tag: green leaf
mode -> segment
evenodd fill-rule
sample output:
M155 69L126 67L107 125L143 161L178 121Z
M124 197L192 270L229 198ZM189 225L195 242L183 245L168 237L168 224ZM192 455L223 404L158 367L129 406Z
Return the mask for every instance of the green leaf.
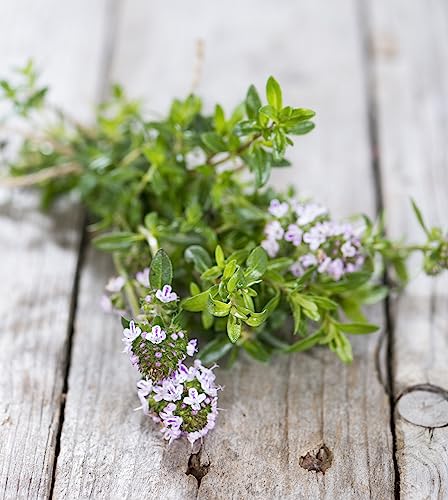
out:
M213 266L201 274L201 279L205 281L213 281L221 276L222 272L222 270L217 266Z
M248 281L257 280L263 276L266 271L268 263L268 257L265 251L262 247L258 246L251 252L247 260L247 265L248 269L245 274L245 276Z
M215 259L217 264L220 268L224 268L225 264L225 257L222 249L221 246L218 245L215 249Z
M275 109L279 111L282 107L282 92L280 86L276 80L271 76L270 76L267 82L266 87L266 95L268 103Z
M185 250L184 254L186 262L192 262L196 271L202 274L209 269L212 264L211 258L207 251L202 247L198 245L191 245Z
M232 343L234 343L238 340L241 335L242 326L241 324L241 320L237 318L232 315L229 315L227 321L227 333L229 338Z
M274 311L277 307L280 299L280 294L277 290L276 293L268 302L263 310L259 313L255 312L251 312L249 318L245 319L245 323L253 327L257 327L264 323Z
M160 248L152 260L150 267L149 280L151 289L161 289L164 285L171 284L173 276L172 264L170 259L164 250Z
M188 298L184 299L181 303L182 308L188 311L195 312L199 312L205 310L207 307L209 295L209 290L205 291Z
M201 137L202 141L208 149L209 149L214 153L222 152L228 149L226 144L220 135L216 133L212 132L202 133Z
M247 340L242 344L242 348L252 357L257 360L262 362L266 362L270 360L270 355L261 342L255 339L251 340Z
M228 279L233 275L235 271L238 266L237 261L236 259L231 259L225 266L223 274L223 278L226 279Z
M210 295L209 295L207 304L208 310L213 316L220 317L224 317L228 316L232 305L230 302L226 303L219 300L215 299Z
M270 119L274 120L274 122L277 118L277 113L276 109L272 106L268 105L261 107L259 113L265 116Z
M322 330L318 330L317 332L310 336L293 344L288 347L287 352L301 352L307 350L311 348L318 343L322 339L324 334Z
M418 221L420 225L427 235L429 234L429 231L424 221L423 216L421 211L414 200L411 197L411 203L415 214Z
M295 293L290 296L290 300L294 301L294 302L299 304L303 309L304 314L309 318L314 321L319 321L320 317L319 311L317 306L314 301L304 295L297 293Z
M288 129L288 133L295 135L304 135L310 132L315 128L315 124L313 122L309 121L303 121L305 122L300 122L292 127Z
M294 329L293 333L296 334L298 333L300 328L302 316L302 309L300 305L294 301L290 301L290 304L293 315L294 323Z
M214 120L214 124L215 128L219 135L220 134L224 134L226 128L226 124L224 112L222 107L218 104L215 107Z
M224 356L233 348L233 344L229 342L228 336L219 336L214 339L206 344L204 348L200 350L198 358L206 365L212 364L220 359Z
M93 239L93 243L95 247L103 251L113 252L116 251L123 251L127 250L132 247L133 244L144 239L144 236L136 233L128 232L111 232L97 237Z
M345 333L354 334L366 334L376 332L380 327L377 325L366 323L336 323L337 329Z
M271 171L271 158L262 147L255 147L251 153L247 153L244 157L245 160L248 164L251 170L255 175L256 184L257 188L264 186L269 179Z
M256 118L259 110L262 105L260 98L256 89L252 84L248 90L246 97L245 104L247 116L251 120Z
M343 333L338 332L331 341L329 345L330 349L335 352L344 363L348 363L352 362L353 358L352 348L350 343L347 338Z
M126 319L125 317L121 316L121 324L124 329L127 328L129 328L130 320Z
M246 285L246 281L244 277L244 275L240 267L236 271L229 280L227 284L227 289L231 294L238 286L238 288L242 288Z
M353 298L344 298L340 300L340 304L347 318L355 322L368 322L361 308L361 304L357 300Z

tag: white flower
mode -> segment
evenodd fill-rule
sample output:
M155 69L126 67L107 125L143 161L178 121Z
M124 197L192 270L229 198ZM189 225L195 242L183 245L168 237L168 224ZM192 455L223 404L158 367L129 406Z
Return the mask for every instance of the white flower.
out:
M288 203L284 202L281 202L277 199L273 199L270 203L268 210L270 213L272 215L279 218L284 216L288 213L289 207Z
M264 233L266 234L266 235L268 239L280 240L282 239L284 234L284 230L280 223L277 221L272 221L265 225Z
M152 327L151 332L146 332L145 334L145 338L154 344L158 344L162 342L162 341L166 339L166 334L164 330L159 326L161 325L156 325Z
M111 293L116 293L120 291L123 287L125 283L125 279L121 276L117 276L119 277L111 277L105 287L106 291L110 292Z
M176 385L170 379L165 379L162 384L153 388L154 396L154 400L158 402L163 400L168 401L177 401L181 399L183 391L183 385L181 384Z
M139 272L137 272L136 276L136 280L143 286L147 288L151 287L150 286L149 279L149 268L145 268L143 271Z
M138 384L137 385L138 393L140 393L144 396L147 396L152 392L153 384L152 380L147 380L143 379L136 383Z
M184 398L183 401L185 404L190 405L193 410L200 410L201 406L199 405L206 399L206 395L203 393L199 394L197 390L194 388L190 388L188 393L189 395Z
M170 285L166 285L161 289L163 290L157 290L156 295L157 299L164 303L168 303L174 301L178 299L178 295L174 292L173 293L172 288Z
M297 220L297 224L303 226L308 224L314 221L318 217L327 214L327 209L320 205L313 203L309 203L304 206Z
M302 276L304 272L304 270L302 266L299 262L296 262L292 264L289 269L293 276L298 277Z
M122 341L124 342L125 346L125 347L123 352L128 352L128 354L131 350L133 341L141 334L141 329L137 326L136 326L134 321L132 319L129 324L129 327L124 329L123 332L123 337Z
M356 251L356 247L353 246L350 241L348 241L342 245L341 250L342 254L346 257L351 257L355 256L357 249Z
M194 354L197 350L197 339L191 339L188 343L186 348L188 356L193 356Z
M296 224L290 224L284 236L285 241L289 241L290 242L295 246L299 246L302 240L302 235L303 233Z
M303 235L303 241L308 244L310 249L314 251L318 249L320 245L326 241L326 236L324 231L322 230L323 228L317 226L313 226L308 232Z
M305 254L299 259L302 266L306 268L307 267L313 266L317 264L317 258L312 254Z
M266 239L261 242L261 244L262 248L266 251L268 255L272 258L276 256L280 248L280 247L277 241L273 239Z

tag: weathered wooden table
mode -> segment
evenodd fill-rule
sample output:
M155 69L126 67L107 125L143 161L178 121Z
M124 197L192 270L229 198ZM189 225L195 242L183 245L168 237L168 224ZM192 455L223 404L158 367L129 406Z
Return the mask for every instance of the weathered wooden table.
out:
M403 297L372 310L372 319L384 325L381 334L355 339L355 362L344 367L332 354L318 350L274 361L270 366L242 362L230 373L218 373L223 386L219 424L197 455L184 442L166 446L148 420L133 411L135 374L120 353L120 330L115 318L103 315L98 306L100 294L111 269L107 256L97 254L82 235L82 211L73 204L58 205L49 216L38 212L35 194L1 192L0 208L0 368L0 497L5 498L116 498L181 499L198 498L391 499L448 499L448 333L447 278L429 279L417 273ZM316 109L318 126L313 134L300 140L293 154L294 170L277 174L276 184L292 181L304 191L315 194L341 216L360 210L371 214L384 206L390 235L422 238L408 206L412 194L433 223L448 223L448 3L444 0L290 0L200 1L106 0L88 1L16 0L2 3L0 10L0 72L33 56L53 88L53 98L80 119L90 120L91 106L103 96L110 81L122 81L133 95L147 97L150 108L163 111L172 96L188 93L193 76L195 39L205 40L206 54L199 90L210 106L217 98L234 105L250 81L260 85L271 72L284 86L288 101Z

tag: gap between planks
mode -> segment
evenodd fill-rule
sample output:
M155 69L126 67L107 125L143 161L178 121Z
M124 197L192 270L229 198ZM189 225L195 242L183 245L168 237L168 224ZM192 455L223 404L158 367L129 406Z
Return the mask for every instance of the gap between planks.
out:
M63 387L60 404L59 419L55 444L55 457L51 474L51 482L49 494L49 498L53 498L58 460L61 449L61 438L65 415L65 408L72 357L72 350L74 335L79 293L80 281L87 248L89 244L87 228L88 224L88 215L84 208L80 226L80 235L75 273L73 282L67 329L67 336L65 356L65 364L63 374ZM116 35L120 9L120 0L110 0L106 5L105 14L105 32L100 63L97 96L96 100L99 105L107 96L109 91L111 70L116 44Z
M371 166L373 174L376 209L378 216L384 212L384 197L381 170L381 161L378 122L377 85L374 67L375 61L375 55L372 49L373 44L372 29L369 19L367 4L368 0L357 0L357 4L361 38L360 42L363 49L363 55L365 86L365 93L367 101L367 108L368 130L370 146ZM385 366L386 370L384 387L388 395L390 418L390 429L392 440L392 455L394 474L394 493L395 499L400 499L400 473L397 454L397 440L395 414L396 401L395 397L393 359L394 361L394 332L393 311L388 295L383 303L383 311L385 322L383 335L386 340L386 359ZM390 284L390 280L387 271L383 275L383 281L386 286Z

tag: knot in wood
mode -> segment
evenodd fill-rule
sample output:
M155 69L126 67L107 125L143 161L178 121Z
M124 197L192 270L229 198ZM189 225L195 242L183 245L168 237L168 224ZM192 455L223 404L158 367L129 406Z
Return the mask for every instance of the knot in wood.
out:
M397 410L400 416L407 421L415 425L428 428L434 428L443 427L448 425L448 392L442 388L428 384L426 385L417 385L409 388L401 394L397 402Z
M299 464L301 467L309 471L320 472L324 474L331 466L333 458L333 454L329 448L323 443L317 450L312 450L300 457Z

